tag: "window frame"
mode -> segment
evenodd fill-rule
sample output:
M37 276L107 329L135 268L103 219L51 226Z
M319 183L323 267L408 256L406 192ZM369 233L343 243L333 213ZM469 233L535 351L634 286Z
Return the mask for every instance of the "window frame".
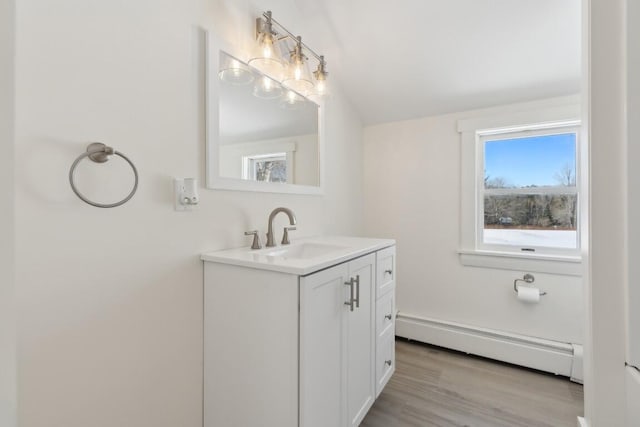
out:
M476 222L475 233L475 249L481 251L501 252L514 254L564 256L579 256L581 251L581 242L580 227L581 223L580 200L581 196L580 145L580 139L581 129L579 120L552 123L537 124L515 127L505 127L480 130L476 131L476 151L477 155L475 187L476 196L475 217ZM486 194L524 195L575 194L577 199L576 214L576 248L566 248L531 245L490 244L484 242L484 204L484 198ZM553 135L575 134L575 179L576 183L574 187L547 187L496 189L486 189L484 185L485 171L485 142Z
M583 114L580 95L568 96L514 105L507 107L498 107L466 113L457 120L457 131L459 135L460 151L459 183L460 209L459 244L457 252L460 263L464 266L556 274L575 276L582 276L584 272L583 257L585 247L588 242L588 231L583 222L579 229L583 253L576 255L560 255L537 253L520 253L480 249L476 247L476 232L478 223L476 214L477 198L476 186L479 157L477 150L477 133L482 132L531 129L559 126L571 124L580 125ZM578 171L586 171L588 166L587 132L583 124L580 129L580 142L577 148L579 155ZM583 172L580 180L581 202L579 207L584 208L589 199L588 178ZM583 221L588 213L583 211L580 214Z

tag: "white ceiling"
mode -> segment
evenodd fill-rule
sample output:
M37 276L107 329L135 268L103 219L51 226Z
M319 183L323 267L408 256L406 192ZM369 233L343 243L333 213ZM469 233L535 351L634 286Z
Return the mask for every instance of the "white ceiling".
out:
M274 18L279 19L291 30L300 34L311 47L325 54L333 82L341 87L360 114L365 124L379 123L576 93L580 90L581 34L580 0L292 0L303 21L290 24L287 17L279 17L276 5L287 1L273 0Z

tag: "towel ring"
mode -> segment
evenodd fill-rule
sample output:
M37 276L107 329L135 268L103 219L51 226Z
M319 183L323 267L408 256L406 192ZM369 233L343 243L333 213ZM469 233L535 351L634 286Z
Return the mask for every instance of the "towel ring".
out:
M138 183L138 173L137 169L130 159L123 154L104 144L95 142L88 145L86 152L80 155L72 164L69 173L69 179L72 190L81 200L90 205L100 208L114 208L122 205L131 199L137 191ZM80 193L75 184L75 170L80 161L87 157L94 162L99 163L104 163L108 161L111 155L116 155L124 159L131 167L134 174L135 180L133 188L129 194L122 200L116 203L106 204L94 202L90 200Z

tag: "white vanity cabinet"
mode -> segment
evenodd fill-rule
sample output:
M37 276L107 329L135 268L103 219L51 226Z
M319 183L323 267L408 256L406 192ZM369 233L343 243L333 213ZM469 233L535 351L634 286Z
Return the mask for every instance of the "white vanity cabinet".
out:
M304 270L280 267L277 261L267 261L264 266L249 266L246 261L228 264L219 255L205 256L204 315L204 427L354 427L359 425L393 372L394 367L394 285L388 283L395 273L384 275L384 270L395 269L395 249L393 240L359 239L365 242L377 242L370 251L352 251L341 257L332 265L323 264ZM253 252L251 260L258 259L260 252ZM381 267L385 283L381 283ZM390 253L392 266L388 267Z
M373 403L375 396L375 279L375 254L370 254L351 261L305 277L300 278L300 424L305 427L358 426Z

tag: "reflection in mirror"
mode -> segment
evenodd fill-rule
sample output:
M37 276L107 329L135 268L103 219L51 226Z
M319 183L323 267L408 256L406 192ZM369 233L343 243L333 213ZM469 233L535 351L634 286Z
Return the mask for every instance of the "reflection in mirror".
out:
M220 52L218 73L219 81L219 128L217 144L218 173L221 177L248 181L303 185L316 187L320 185L319 161L319 135L318 128L319 108L317 104L266 76L248 65L224 52Z

